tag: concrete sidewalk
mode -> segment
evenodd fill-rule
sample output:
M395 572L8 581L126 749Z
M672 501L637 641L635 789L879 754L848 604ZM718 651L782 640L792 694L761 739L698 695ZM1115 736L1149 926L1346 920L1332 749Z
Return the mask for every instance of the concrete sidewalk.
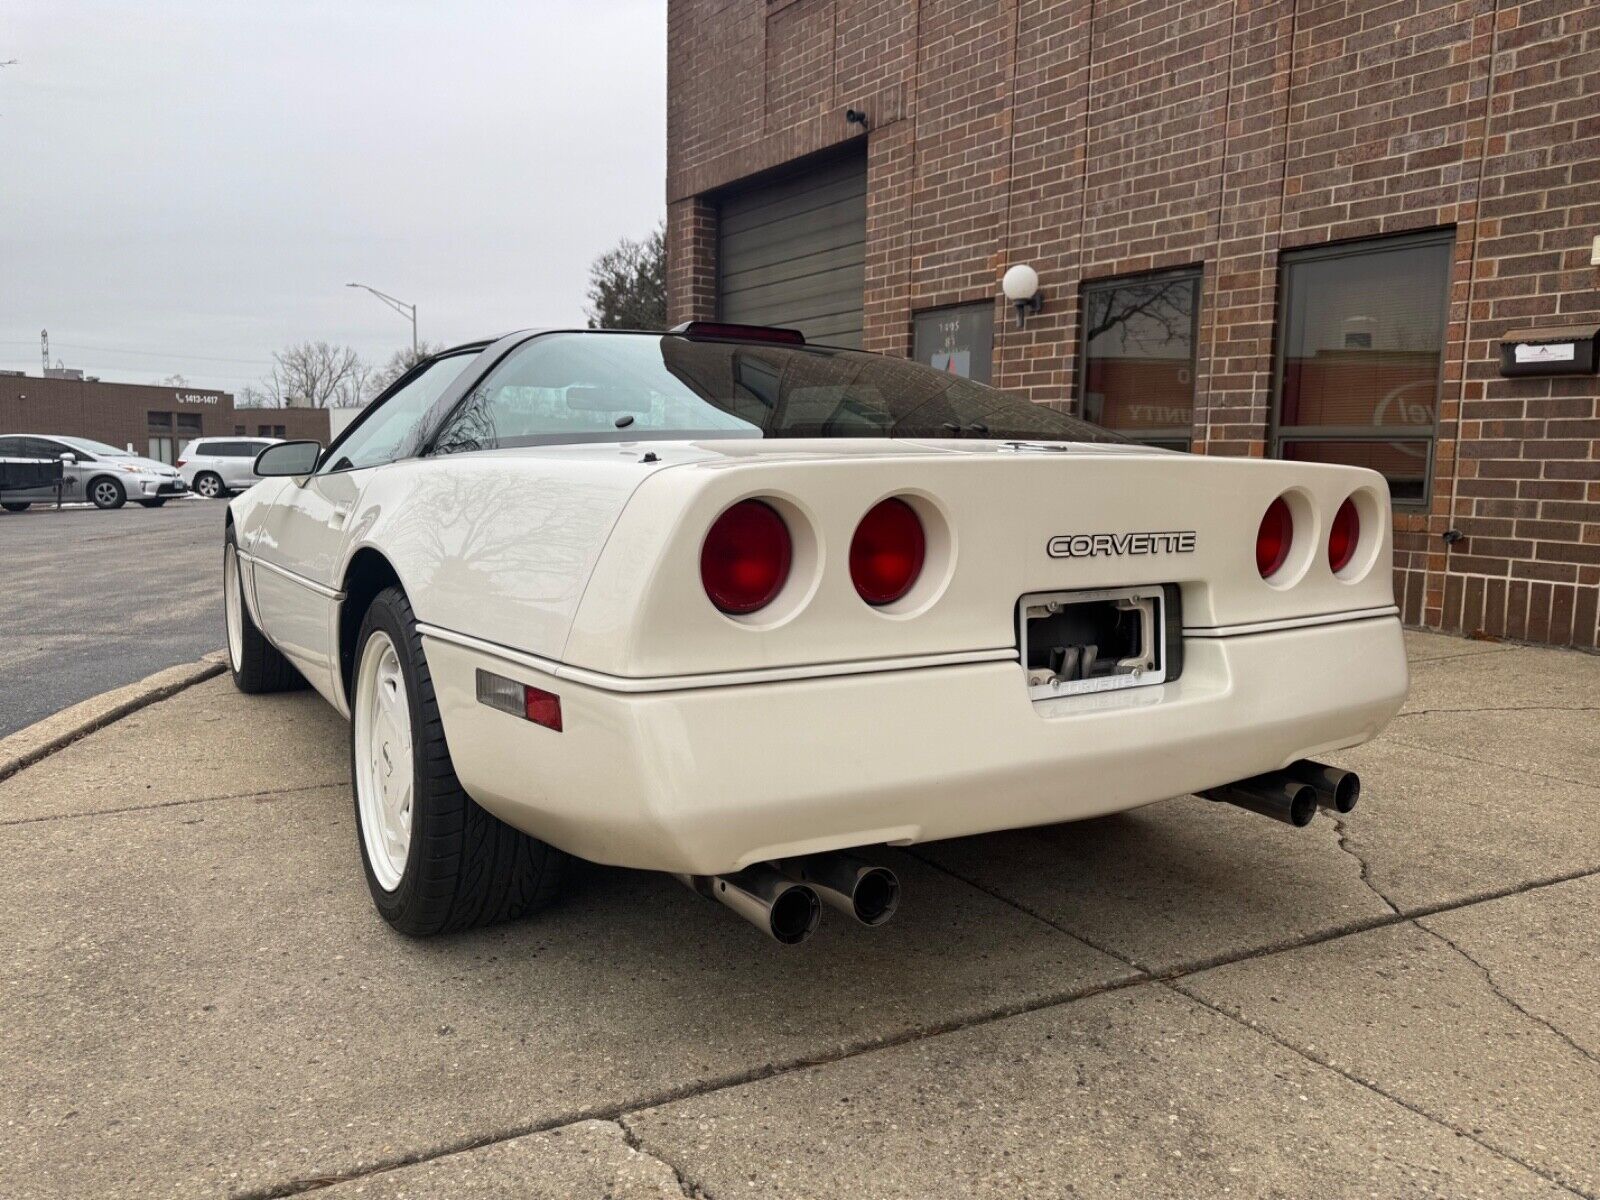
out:
M393 935L373 912L362 882L349 797L346 726L312 694L248 699L215 678L130 715L0 782L0 1196L80 1196L815 1197L1600 1196L1600 658L1412 634L1412 701L1379 742L1344 756L1367 786L1357 812L1296 831L1223 806L1182 798L1095 822L925 846L891 858L907 889L900 918L878 932L830 921L804 949L783 950L667 879L594 867L559 909L521 924L418 944Z

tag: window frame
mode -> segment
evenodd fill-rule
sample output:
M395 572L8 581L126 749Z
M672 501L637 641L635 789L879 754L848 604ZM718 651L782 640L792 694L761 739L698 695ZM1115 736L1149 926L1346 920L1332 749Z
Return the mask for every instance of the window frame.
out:
M1198 395L1201 308L1204 302L1204 263L1197 263L1178 267L1082 280L1079 287L1078 360L1076 372L1078 418L1144 445L1183 441L1183 452L1192 452ZM1089 357L1088 300L1091 292L1134 284L1188 278L1196 284L1190 331L1191 349L1190 366L1191 378L1190 422L1180 435L1178 426L1143 430L1115 429L1087 417L1086 409Z
M1455 248L1457 228L1450 226L1416 232L1375 237L1280 251L1278 258L1272 378L1269 397L1267 453L1272 460L1286 461L1281 453L1284 442L1362 442L1383 443L1423 441L1427 446L1421 497L1414 499L1391 496L1392 507L1409 511L1428 511L1433 503L1438 440L1448 346L1451 293L1450 263L1446 269L1442 298L1439 361L1434 388L1433 419L1430 426L1373 426L1369 429L1344 426L1284 426L1281 421L1282 389L1286 362L1288 319L1290 312L1290 271L1299 264L1322 262L1433 245Z

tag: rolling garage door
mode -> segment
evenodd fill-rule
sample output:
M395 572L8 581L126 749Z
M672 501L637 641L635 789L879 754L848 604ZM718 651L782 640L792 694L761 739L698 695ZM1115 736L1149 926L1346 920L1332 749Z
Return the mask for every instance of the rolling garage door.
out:
M728 194L719 204L718 305L720 319L731 322L794 327L817 343L859 348L862 339L866 197L866 168L864 155L825 163Z

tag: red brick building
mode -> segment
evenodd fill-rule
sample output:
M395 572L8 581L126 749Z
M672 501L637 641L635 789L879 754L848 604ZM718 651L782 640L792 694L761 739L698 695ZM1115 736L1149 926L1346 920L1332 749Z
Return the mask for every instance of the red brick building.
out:
M330 410L308 408L236 409L231 393L193 386L139 385L70 377L43 377L14 373L0 374L0 434L24 433L78 436L132 449L136 452L172 464L185 443L198 436L271 436L329 441Z
M1594 648L1600 591L1600 382L1591 365L1600 299L1600 4L1587 0L670 0L668 109L669 305L673 320L710 316L798 325L816 339L920 358L1074 410L1145 440L1206 452L1357 462L1386 472L1396 499L1397 598L1410 625ZM1037 269L1044 308L1016 330L998 280L1015 263Z

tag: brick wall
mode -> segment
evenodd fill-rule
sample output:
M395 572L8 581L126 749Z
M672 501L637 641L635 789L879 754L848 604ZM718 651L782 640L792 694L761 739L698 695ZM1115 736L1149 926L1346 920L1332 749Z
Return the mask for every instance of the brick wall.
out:
M254 437L260 424L284 425L288 436L315 439L326 444L329 439L328 411L304 408L263 410L235 409L233 395L206 388L155 386L29 376L0 376L0 433L54 434L90 438L123 448L131 444L137 454L149 452L149 412L198 417L201 436L232 436L240 424ZM176 435L180 444L195 434Z
M996 296L1004 267L1024 260L1039 269L1047 307L1020 332L997 310L994 380L1042 402L1075 404L1080 283L1169 266L1203 268L1193 440L1197 452L1260 455L1267 452L1280 251L1402 232L1450 227L1455 241L1431 503L1396 515L1396 593L1408 624L1593 648L1600 586L1600 382L1596 378L1500 379L1497 339L1519 325L1600 323L1600 271L1589 265L1589 242L1600 230L1600 5L1588 0L782 0L670 0L668 110L669 304L675 320L715 313L716 189L861 134L842 120L847 105L869 113L866 347L907 354L914 310Z

